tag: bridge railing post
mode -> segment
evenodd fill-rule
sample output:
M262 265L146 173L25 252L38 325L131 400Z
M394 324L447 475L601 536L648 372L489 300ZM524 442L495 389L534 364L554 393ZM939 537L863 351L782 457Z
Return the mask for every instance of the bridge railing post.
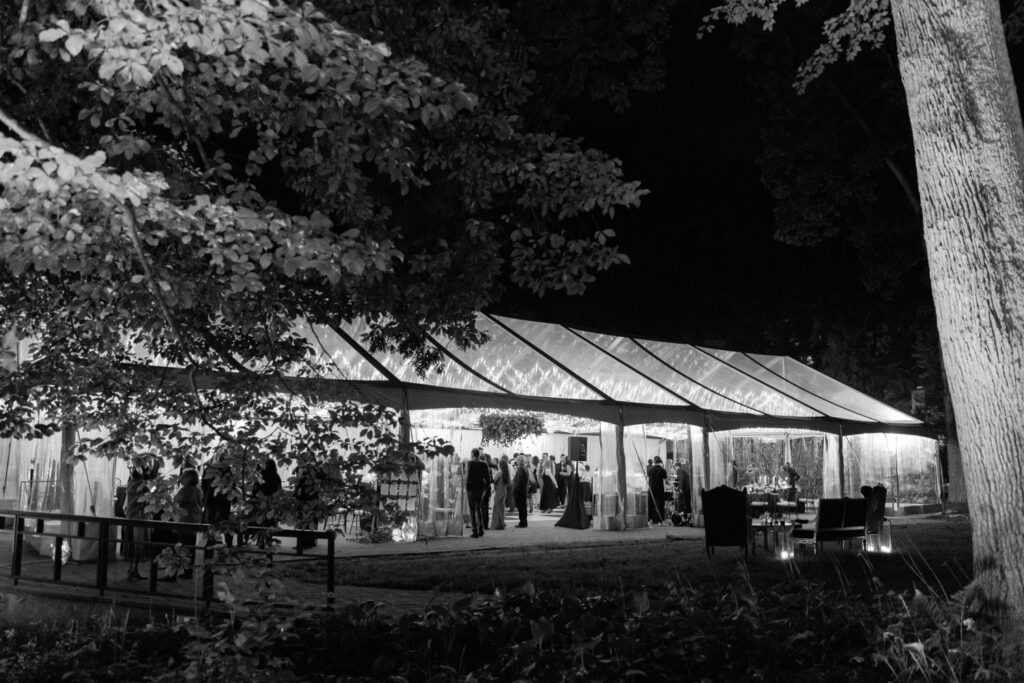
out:
M97 574L96 581L99 594L103 595L108 583L108 568L110 545L110 523L104 519L99 522L99 545L97 563Z
M14 534L12 552L12 557L11 574L14 584L16 585L21 574L24 541L25 519L20 515L15 515L14 522Z
M330 534L327 539L327 603L332 606L335 601L335 594L336 578L335 573L336 569L335 550L335 534Z
M63 545L65 541L64 537L60 536L55 536L53 543L53 581L57 582L61 581L63 553Z

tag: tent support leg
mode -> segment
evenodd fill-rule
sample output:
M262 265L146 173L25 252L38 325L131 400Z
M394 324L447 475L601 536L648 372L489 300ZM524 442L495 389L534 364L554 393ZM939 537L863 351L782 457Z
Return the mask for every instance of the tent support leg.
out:
M408 392L403 389L402 400L402 404L399 416L399 444L404 445L410 444L411 439L411 420L409 407Z
M616 485L618 497L620 503L621 525L622 530L627 529L627 487L626 464L624 442L624 416L620 407L619 412L619 421L616 427L616 466L617 472Z
M68 423L62 427L60 452L61 464L59 470L60 483L61 489L59 503L61 514L72 515L76 513L75 506L74 484L75 478L75 465L70 459L75 442L76 430L74 424ZM65 542L70 550L70 540L73 530L70 522L61 522L61 529L66 538Z
M840 497L846 497L845 474L844 441L842 426L839 426L838 441L838 447L837 451L838 457L839 481Z
M704 526L703 509L703 500L700 494L700 490L710 490L710 438L711 424L709 416L705 413L702 426L702 454L703 471L702 482L698 482L695 477L691 485L696 489L691 498L693 510L694 510L693 516L694 522L697 526Z
M709 491L711 487L710 476L710 451L709 436L711 428L709 418L705 415L703 427L702 454L704 469L704 489Z

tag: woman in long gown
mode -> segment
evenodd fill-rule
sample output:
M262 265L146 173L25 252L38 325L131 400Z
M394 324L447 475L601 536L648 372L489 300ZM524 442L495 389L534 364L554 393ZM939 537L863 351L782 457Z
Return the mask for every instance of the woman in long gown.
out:
M181 487L176 494L174 500L181 508L179 522L193 524L201 524L204 502L204 496L200 486L200 479L196 469L186 469L179 477ZM195 548L197 540L197 534L193 531L178 531L178 540L184 547L190 558L188 568L181 573L182 578L192 578L192 568L195 563ZM165 578L174 578L174 573Z
M498 464L498 475L494 479L493 507L491 517L491 529L498 530L502 530L506 528L505 521L505 501L511 478L509 469L507 456L503 455Z
M542 512L548 512L556 508L558 504L557 484L555 478L555 465L553 456L550 456L541 463L541 494L539 507Z
M128 580L140 580L144 578L139 571L140 560L147 559L150 549L148 544L150 537L149 528L140 526L128 526L129 547L126 552L129 562ZM145 502L142 497L149 493L149 486L143 472L137 469L132 469L126 491L126 518L131 519L149 519L145 511Z

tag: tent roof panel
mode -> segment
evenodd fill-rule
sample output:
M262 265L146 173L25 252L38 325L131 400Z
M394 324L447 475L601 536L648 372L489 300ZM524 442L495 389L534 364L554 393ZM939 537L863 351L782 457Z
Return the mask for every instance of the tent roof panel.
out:
M706 409L733 412L746 412L761 414L758 410L739 403L718 392L713 388L702 385L677 371L646 349L636 341L630 338L583 331L576 331L581 335L616 358L690 403Z
M735 368L755 382L759 383L782 395L823 415L837 419L859 421L870 421L867 417L842 405L796 386L771 371L742 352L729 351L714 349L701 349Z
M324 377L342 380L373 381L383 381L387 378L343 338L333 330L323 325L311 325L304 320L296 321L294 331L309 341L314 354L311 362Z
M697 347L683 344L637 340L646 348L663 360L678 372L716 390L733 401L749 407L746 412L760 411L765 414L780 417L797 417L804 418L823 417L822 413L800 403L768 386L751 378Z
M307 339L313 351L309 362L320 374L312 377L308 370L244 380L266 383L268 390L299 391L328 398L365 400L410 409L464 407L530 409L629 424L660 422L707 424L714 430L754 427L804 428L848 434L868 432L928 433L925 424L791 358L716 350L671 342L643 340L571 329L560 325L478 314L477 324L491 339L479 348L463 350L447 339L430 340L447 354L439 371L420 376L411 362L397 354L369 352L363 339L368 325L360 320L333 329L299 321L293 330ZM174 378L185 373L137 347L138 364L161 376ZM241 379L229 372L207 372L197 379L205 386L229 388ZM2 339L7 350L22 342L6 336ZM28 358L7 352L16 361L31 362Z
M669 391L604 351L600 346L588 342L586 338L563 326L529 321L502 318L498 320L507 326L534 346L543 349L553 360L581 378L611 400L620 402L658 404L678 406L688 405L687 401Z
M662 341L652 341L571 329L562 325L478 314L477 325L491 340L477 349L460 349L448 339L434 340L448 355L440 371L421 378L408 360L395 354L369 353L361 339L368 327L361 321L342 326L340 335L328 328L298 326L320 352L321 365L329 361L327 378L357 383L378 397L391 396L390 383L415 408L464 407L537 409L635 424L658 421L701 424L707 416L713 429L772 426L850 433L891 429L921 431L923 423L789 357L736 352Z
M430 370L426 377L420 375L411 359L396 353L378 352L371 355L392 377L404 384L414 384L425 383L449 389L485 392L499 390L480 376L449 357L444 357L436 368ZM339 326L351 339L359 343L362 349L367 349L363 341L369 327L362 319Z
M497 322L485 316L478 316L477 322L478 328L490 337L490 341L477 349L460 349L452 342L445 340L438 341L449 353L473 370L511 394L570 400L602 400L604 397L558 364L551 361L530 344L519 338Z
M868 420L898 424L918 424L919 420L868 396L847 385L789 357L748 354L748 356L791 384L841 405L845 408L863 416Z

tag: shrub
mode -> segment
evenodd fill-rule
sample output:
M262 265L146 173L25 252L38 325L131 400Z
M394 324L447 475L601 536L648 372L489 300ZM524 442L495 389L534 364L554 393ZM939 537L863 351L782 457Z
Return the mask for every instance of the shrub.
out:
M381 613L377 604L347 605L331 610L271 608L281 586L268 574L261 579L262 602L243 604L222 585L221 594L230 606L230 615L182 624L139 628L109 623L99 629L76 625L7 630L0 635L0 669L5 681L53 680L70 671L69 680L231 681L236 680L326 680L490 681L515 679L580 681L679 680L822 681L1021 680L1020 656L1008 648L997 626L972 610L979 603L961 596L945 601L918 593L909 599L891 592L857 596L830 590L796 576L760 592L742 579L713 591L672 584L654 602L646 589L598 596L536 591L531 583L511 592L465 599L394 619Z

